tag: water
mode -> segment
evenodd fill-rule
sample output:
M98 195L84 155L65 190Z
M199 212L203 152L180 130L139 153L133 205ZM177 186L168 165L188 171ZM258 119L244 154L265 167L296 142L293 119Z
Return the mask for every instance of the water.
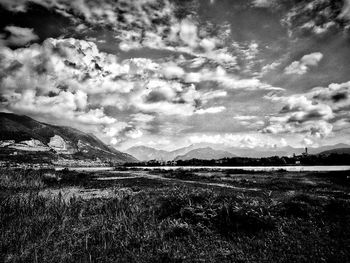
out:
M74 171L89 171L93 172L98 171L111 171L115 169L114 167L55 167L55 170L58 171L62 170L66 168L69 170Z
M139 166L137 167L130 167L132 168L152 170L158 169L165 170L178 170L176 169L193 170L205 169L212 170L236 170L257 171L272 171L285 170L289 172L315 171L345 171L350 170L350 166L156 166L152 167L144 166ZM112 167L68 167L69 170L76 171L89 171L93 172L104 171L111 171L118 168ZM56 167L55 170L60 170L64 169L64 167Z
M135 167L135 168L152 170L156 169L169 170L175 170L179 169L190 170L206 169L211 170L236 170L257 171L272 171L285 170L291 172L314 171L345 171L350 170L350 166L167 166L151 167L147 167L141 166L143 167Z

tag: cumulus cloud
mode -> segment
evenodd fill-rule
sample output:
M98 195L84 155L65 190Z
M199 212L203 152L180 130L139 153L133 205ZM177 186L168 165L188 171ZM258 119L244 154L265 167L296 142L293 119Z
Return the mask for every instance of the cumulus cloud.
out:
M333 123L343 123L342 129L349 128L349 123L345 120L349 120L350 98L349 100L350 90L350 82L345 83L337 84L335 83L331 84L327 87L317 87L306 93L287 96L278 96L274 95L265 97L273 102L282 104L282 108L280 112L268 118L268 125L262 129L262 132L271 133L303 133L320 138L330 135L333 129Z
M323 58L323 54L319 52L315 52L315 53L308 54L303 56L300 61L296 61L292 62L289 66L285 68L285 73L288 74L293 74L302 75L308 72L309 68L317 66L322 59Z
M260 128L265 124L264 119L258 116L248 115L237 115L232 118L240 124L240 125L250 129L255 129Z
M186 82L197 83L205 81L209 81L216 82L220 84L224 87L228 89L235 89L258 90L284 90L281 88L272 86L266 83L261 82L258 78L241 79L233 74L228 74L224 68L218 66L215 71L204 68L199 71L195 72L191 72L185 75L184 79Z
M254 0L253 3L254 6L263 8L270 7L274 2L274 0Z
M244 148L267 147L275 147L276 145L280 146L284 143L280 139L275 137L277 136L271 137L267 134L249 133L226 133L222 134L194 134L190 135L188 139L190 143L194 144L198 143L221 144L227 146L232 146Z
M33 41L35 41L39 39L38 37L31 28L26 28L14 26L7 26L3 29L10 34L7 38L4 36L0 37L2 38L1 42L6 45L17 46L23 46Z
M219 113L225 110L226 108L223 106L218 106L214 107L210 107L210 108L195 110L197 111L194 113L202 115L203 114L214 114Z
M179 36L182 41L187 45L194 48L197 47L198 43L198 37L197 33L198 29L196 25L189 19L183 19L180 24Z
M311 97L315 100L320 102L321 103L325 103L331 106L334 111L349 110L350 108L350 82L344 82L346 83L337 84L339 83L334 83L330 84L327 88L321 87L317 87L313 89L309 92L309 97Z
M127 51L144 48L169 50L168 51L183 53L199 58L205 59L206 62L213 63L229 68L237 67L236 57L231 54L228 49L222 47L229 34L229 28L224 24L215 26L215 31L206 25L200 27L196 17L191 15L190 12L184 14L183 7L184 3L180 4L172 1L154 0L130 1L129 0L113 1L105 0L97 1L81 0L77 1L63 0L19 0L13 1L1 0L0 5L12 11L19 12L23 12L27 11L29 3L34 3L40 5L57 12L69 18L77 25L75 29L79 32L82 28L107 27L111 30L115 38L119 43L119 48L123 51ZM182 10L180 15L179 9Z
M254 120L258 117L257 116L245 115L240 115L232 117L236 120L241 121L247 121Z
M189 116L195 114L218 113L224 110L224 106L204 108L206 104L211 100L227 96L227 92L223 89L205 90L197 90L195 82L183 81L189 73L174 63L164 62L158 62L144 58L136 58L120 60L116 55L100 52L95 44L88 41L73 39L57 39L49 38L41 44L34 44L28 47L14 50L4 47L0 50L1 62L0 66L1 102L1 108L18 113L39 116L68 125L72 124L77 127L87 129L95 129L100 136L108 138L115 143L122 140L117 136L126 136L130 138L135 138L144 134L146 130L151 129L149 125L158 115L163 116L170 115ZM104 109L108 107L129 115L121 120L114 115L108 115Z

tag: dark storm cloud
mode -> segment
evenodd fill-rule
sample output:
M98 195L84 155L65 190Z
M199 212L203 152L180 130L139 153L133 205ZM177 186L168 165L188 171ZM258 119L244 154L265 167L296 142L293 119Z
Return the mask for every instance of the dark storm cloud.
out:
M294 34L296 36L309 35L310 33L315 34L323 34L329 31L340 30L348 31L350 23L349 8L349 0L268 0L254 0L253 3L256 7L263 8L267 8L274 11L281 12L285 14L282 20L284 25L286 25L289 29L290 34Z
M349 98L349 94L348 91L338 91L331 94L316 94L313 98L317 100L329 101L329 100L335 103L337 103L348 99Z
M344 100L348 99L349 94L345 92L342 92L332 95L331 99L336 103Z
M49 37L58 37L65 34L69 34L69 28L72 28L72 20L60 14L41 5L37 4L28 4L25 12L14 12L9 10L5 8L6 6L1 6L2 2L0 0L0 30L5 31L6 26L11 25L18 26L16 27L32 28L35 34L39 37L38 41L42 41Z

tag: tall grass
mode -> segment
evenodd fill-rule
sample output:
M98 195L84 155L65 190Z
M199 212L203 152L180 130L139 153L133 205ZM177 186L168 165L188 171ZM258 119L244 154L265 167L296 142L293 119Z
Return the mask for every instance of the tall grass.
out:
M86 173L82 173L71 171L65 170L61 171L57 171L48 169L37 170L31 169L0 169L0 189L7 190L38 190L47 187L69 185L82 185L85 181L90 179L90 174Z
M68 200L59 195L49 199L40 195L40 190L46 187L81 184L91 178L87 175L75 172L0 170L0 190L5 190L0 196L0 262L321 262L350 262L350 201L345 198L320 197L311 193L288 195L276 199L265 193L242 193L182 186L164 186L160 188L116 188L114 196L106 198L97 198L86 200L75 197Z
M116 191L115 197L107 199L93 199L88 201L77 198L73 198L67 201L60 196L51 199L45 198L34 192L0 197L0 256L3 262L188 262L195 261L218 262L232 261L255 262L259 261L278 262L315 262L315 258L322 257L328 261L336 254L343 263L350 259L349 252L343 242L349 238L349 231L345 227L349 220L348 212L339 215L338 219L334 216L329 220L329 212L338 213L337 205L349 210L349 203L336 204L329 202L320 204L312 198L296 196L277 204L271 200L259 197L253 198L243 195L230 195L197 188L178 187L157 190L133 192L121 189ZM301 213L290 213L288 202L299 203L307 203L311 208L307 218ZM341 239L325 234L327 230L336 233L343 231Z

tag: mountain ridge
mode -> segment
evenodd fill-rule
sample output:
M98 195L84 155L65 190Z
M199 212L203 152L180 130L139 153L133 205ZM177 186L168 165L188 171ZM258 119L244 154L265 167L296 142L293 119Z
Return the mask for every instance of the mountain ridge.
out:
M190 151L202 148L209 147L213 150L221 150L232 154L238 157L244 157L259 158L275 156L292 156L293 154L300 155L305 152L305 148L288 146L271 148L263 147L250 148L246 147L232 147L216 144L205 143L203 144L194 144L171 151L160 150L147 146L135 146L130 148L125 151L130 154L131 154L141 161L157 160L164 161L170 161L174 160L179 156L184 155ZM318 154L322 152L334 149L341 148L350 148L350 145L341 143L333 145L328 145L317 147L308 147L308 154ZM152 154L148 156L144 153L145 149Z
M183 155L178 155L174 160L174 161L185 160L198 159L205 160L209 160L226 158L230 158L237 157L237 156L229 152L221 150L215 150L210 147L206 147L204 148L200 148L192 150L187 153Z
M94 135L89 134L68 126L61 126L44 123L36 120L24 115L18 115L11 113L0 112L0 132L1 148L12 149L25 152L32 151L48 152L57 154L65 157L83 159L99 159L105 161L110 161L123 163L126 162L135 162L138 160L130 155L119 151L106 145Z

